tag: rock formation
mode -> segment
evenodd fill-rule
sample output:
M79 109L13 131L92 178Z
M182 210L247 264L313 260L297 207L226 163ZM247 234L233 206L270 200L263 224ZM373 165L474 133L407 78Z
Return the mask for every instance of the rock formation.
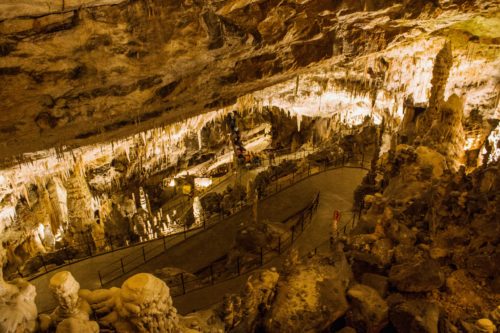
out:
M1 262L7 261L0 273L0 331L95 332L100 329L121 332L302 332L331 331L494 332L499 324L500 256L499 248L500 131L499 122L500 16L497 0L405 0L401 1L295 0L0 0L0 224ZM209 226L237 211L245 203L253 203L253 223L245 223L236 232L236 245L226 257L226 269L237 256L247 263L267 250L286 257L281 268L253 272L241 294L218 295L222 304L185 316L178 315L171 297L174 292L160 279L146 273L133 275L119 288L79 291L79 283L66 271L52 276L49 286L60 305L49 315L42 314L37 328L34 288L24 280L3 281L3 276L35 277L70 262L178 232L187 236L193 228ZM329 252L307 258L297 251L282 253L280 235L287 232L257 216L258 201L274 190L279 178L346 163L372 164L354 196L352 231L340 218L333 220ZM164 281L176 284L179 271L196 286L205 284L201 276L173 268L162 271ZM89 318L93 309L98 324Z
M118 332L179 332L179 327L176 309L172 305L172 300L170 296L169 289L164 282L149 274L142 273L133 276L123 283L122 288L113 288L109 290L97 290L92 292L88 291L84 292L83 296L97 313L105 316L100 319L100 324L112 326Z
M35 332L37 325L37 309L35 303L36 290L34 286L22 279L18 279L8 282L4 281L3 272L0 271L0 331L5 333L30 332ZM4 265L6 257L6 251L0 245L0 267Z
M73 277L69 271L63 271L55 274L50 280L49 288L57 301L58 305L54 311L49 315L44 314L40 315L40 330L43 332L51 331L55 328L57 332L66 332L70 333L75 332L82 332L95 333L99 332L99 328L96 322L88 320L91 312L89 304L79 296L80 285Z

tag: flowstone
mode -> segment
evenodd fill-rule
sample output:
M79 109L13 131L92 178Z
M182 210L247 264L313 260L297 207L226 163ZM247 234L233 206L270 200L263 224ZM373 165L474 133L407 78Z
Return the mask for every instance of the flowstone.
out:
M36 290L34 286L22 279L16 279L10 282L4 281L2 269L6 255L5 250L0 245L0 332L5 333L19 333L34 332L36 328L37 309L35 303Z
M179 327L177 312L173 306L169 288L163 281L150 274L144 273L140 273L131 277L124 282L121 288L112 288L108 290L85 291L83 295L89 302L97 314L104 315L99 321L102 326L112 326L118 333L141 332L164 333L177 333L182 331Z
M57 332L78 333L76 332L95 333L99 332L99 328L97 323L88 319L91 312L89 304L84 299L79 296L80 285L68 271L57 272L50 280L49 288L59 305L56 308L50 315L40 315L40 327L41 331L46 332L50 331L54 328L57 328Z

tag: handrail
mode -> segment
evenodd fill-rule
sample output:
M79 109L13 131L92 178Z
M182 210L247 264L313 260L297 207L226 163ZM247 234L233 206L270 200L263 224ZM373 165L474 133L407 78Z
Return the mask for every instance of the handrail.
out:
M158 245L148 251L154 254L149 256L144 247L142 247L142 252L131 258L130 255L120 259L108 265L108 267L117 266L108 272L103 272L98 269L98 274L101 285L104 285L119 278L149 261L162 254L168 249L164 240L163 244ZM294 172L288 185L281 186L279 183L281 179L289 177L291 175L286 175L278 179L275 183L276 187L270 186L272 193L266 193L265 198L270 197L309 177L335 168L346 167L353 167L351 166L346 166L346 161L344 156L341 160L335 161L330 165L324 163L324 169L319 168L319 170L311 169L309 164L307 171L297 174ZM245 204L241 205L239 210L235 212L232 212L231 216L248 207L253 203L247 201ZM127 262L123 262L129 259L132 267L127 269ZM361 160L361 168L366 169L363 165L364 161L364 154ZM143 262L141 263L134 263L142 256ZM184 234L184 241L188 238L185 229ZM163 246L163 250L158 253L155 252ZM207 223L203 223L203 228L207 228ZM108 279L105 278L110 275L112 276Z
M332 245L332 240L328 239L323 242L315 247L315 248L304 254L300 257L301 259L314 257L318 255L319 250L327 246L330 250ZM349 211L341 211L342 214L348 213L352 213L352 218L350 222L351 224L351 230L354 225L355 221L355 217L357 216L357 212ZM204 306L203 308L208 308L223 301L221 299L217 299L216 301ZM230 277L222 281L215 283L216 284L222 283L239 277L242 275L235 275L237 276ZM211 285L207 285L191 291L187 291L187 293L196 291L213 286ZM263 266L260 266L244 272L243 274L249 274ZM344 224L344 234L346 234L346 230L349 223ZM171 296L174 298L179 297L184 295L182 294L178 295ZM194 312L201 309L194 308L191 312ZM269 262L264 263L264 266L270 263ZM174 286L169 286L170 289ZM280 253L284 254L285 252Z
M352 158L361 155L361 159L357 161L361 165L347 165L351 159L346 159L344 154L342 159L338 158L332 161L311 168L311 162L309 162L307 171L299 173L294 172L289 184L279 184L285 178L290 177L290 174L285 175L272 182L268 188L273 188L270 193L267 193L264 198L270 197L294 185L307 178L327 171L344 167L351 168L360 168L368 170L364 165L365 159L363 154L355 154ZM111 251L98 252L92 253L88 243L81 245L89 250L90 255L82 258L70 258L67 247L61 249L65 252L67 262L61 265L58 265L50 269L46 266L42 255L38 255L42 262L43 272L38 272L27 279L31 281L41 276L58 269L90 258L95 257L119 250L134 247L144 246L152 242L162 240L164 245L167 238L172 238L184 233L184 238L187 239L187 233L207 228L207 221L204 221L203 226L196 226L188 229L184 226L182 230L158 237L158 238L119 247L113 247L112 241L108 243L111 247ZM236 206L236 211L231 211L227 218L238 213L242 210L248 208L250 202L246 202ZM305 157L312 151L301 151L294 154ZM212 186L217 186L228 179L225 179ZM23 278L24 276L18 270L18 274ZM121 262L118 259L114 264ZM100 241L107 240L102 238ZM278 155L275 159L279 159ZM223 218L221 213L221 220Z
M290 247L297 238L303 231L305 226L311 222L313 213L317 209L319 202L319 193L318 191L313 200L305 207L285 218L281 223L287 223L288 221L296 219L295 223L290 228L292 234L288 237L283 239L279 238L278 243L274 249L270 250L265 250L261 248L260 253L260 261L262 265L265 261L265 255L275 251L280 253ZM100 270L98 273L102 287L103 286L129 273L139 267L143 264L164 253L164 251L149 258L143 248L142 256L143 255L144 262L134 266L129 269L125 269L127 266L122 263L121 270L114 269L105 276ZM173 285L169 286L171 289L182 285L183 294L187 293L188 283L194 281L185 279L183 273L179 273L179 278L181 282L177 285ZM215 283L216 279L213 274L219 274L223 271L218 271L213 269L214 262L197 271L209 271L211 275L210 281L212 285ZM239 263L241 259L237 259L237 271L240 275L243 271L243 266ZM110 279L106 281L104 278L111 275ZM137 255L131 262L131 263L137 260ZM202 281L201 277L196 281ZM225 268L224 272L228 271Z

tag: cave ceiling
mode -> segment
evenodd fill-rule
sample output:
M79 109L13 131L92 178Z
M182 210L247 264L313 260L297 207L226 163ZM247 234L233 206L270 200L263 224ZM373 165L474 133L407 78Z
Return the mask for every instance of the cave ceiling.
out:
M15 157L49 148L71 148L121 139L139 132L233 105L245 95L263 105L277 105L302 114L326 114L347 109L370 108L389 114L401 113L403 102L410 95L415 103L426 104L435 55L447 40L453 44L454 62L446 92L466 95L465 113L478 109L487 117L498 118L500 51L500 18L498 1L438 0L431 1L417 0L394 1L260 0L140 0L134 1L112 0L0 0L0 157L3 165L15 163Z

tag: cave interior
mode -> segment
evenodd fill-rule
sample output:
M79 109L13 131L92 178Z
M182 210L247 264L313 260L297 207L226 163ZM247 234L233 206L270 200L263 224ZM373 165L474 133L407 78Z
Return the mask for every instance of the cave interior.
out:
M135 332L180 333L244 332L441 333L496 333L500 327L500 1L491 0L0 0L0 295L0 333L56 332L60 333Z

